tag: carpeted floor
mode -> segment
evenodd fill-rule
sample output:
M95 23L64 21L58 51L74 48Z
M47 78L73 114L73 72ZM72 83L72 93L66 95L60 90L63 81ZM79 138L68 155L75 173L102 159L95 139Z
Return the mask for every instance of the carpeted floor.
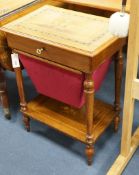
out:
M93 165L89 167L86 163L86 158L84 152L85 145L51 129L44 125L40 123L35 121L31 121L31 132L27 133L24 128L22 123L22 119L21 115L19 111L19 105L18 96L14 73L6 72L7 79L8 89L11 107L12 120L9 121L4 118L2 109L0 109L0 175L105 175L107 171L113 163L119 152L120 147L121 125L119 131L115 134L112 127L108 128L105 133L98 141L95 145L95 153ZM96 95L98 97L108 102L112 103L114 99L114 86L113 65L111 65L110 70L102 86L102 87ZM130 162L130 163L122 175L139 175L138 167L139 157L139 149L136 153ZM26 95L28 100L37 94L31 82L24 71L24 79L26 91ZM139 114L139 104L136 103L135 117L134 122L134 131L139 124L138 116ZM123 83L122 88L121 107L123 103L124 89L124 80ZM125 77L125 64L124 67L124 72L123 76Z

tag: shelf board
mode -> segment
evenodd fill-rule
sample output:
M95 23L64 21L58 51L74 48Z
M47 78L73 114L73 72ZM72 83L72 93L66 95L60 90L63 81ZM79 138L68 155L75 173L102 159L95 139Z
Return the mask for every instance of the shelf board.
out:
M86 141L86 124L85 111L85 107L80 108L82 109L77 109L65 104L55 100L49 98L42 95L37 96L37 97L27 104L27 110L23 112L26 115L49 126L61 132L85 143ZM98 138L110 124L113 120L113 119L116 115L116 111L115 113L113 106L105 103L99 100L95 100L94 111L94 122L93 137L95 142Z

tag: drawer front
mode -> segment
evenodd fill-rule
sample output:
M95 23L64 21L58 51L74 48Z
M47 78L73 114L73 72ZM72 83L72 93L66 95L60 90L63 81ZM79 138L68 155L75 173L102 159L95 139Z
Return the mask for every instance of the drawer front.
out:
M63 49L53 46L34 40L23 37L16 36L12 34L7 34L8 45L13 49L14 49L28 53L32 55L34 55L44 59L48 59L49 60L75 69L80 71L88 73L91 72L91 61L90 57L77 53L73 52Z

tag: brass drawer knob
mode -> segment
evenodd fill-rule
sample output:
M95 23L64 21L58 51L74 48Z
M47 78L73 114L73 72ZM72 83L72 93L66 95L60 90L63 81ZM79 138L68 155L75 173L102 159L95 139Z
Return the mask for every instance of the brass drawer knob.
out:
M44 48L39 48L41 49L36 49L36 53L39 55L41 55L44 50Z

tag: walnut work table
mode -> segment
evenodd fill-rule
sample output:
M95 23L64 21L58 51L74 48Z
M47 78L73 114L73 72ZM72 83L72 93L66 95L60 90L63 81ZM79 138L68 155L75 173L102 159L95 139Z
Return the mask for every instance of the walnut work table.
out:
M68 135L86 144L86 153L88 160L88 164L91 164L94 151L93 146L95 142L110 124L114 121L115 125L115 130L117 130L119 121L120 101L120 91L122 72L122 66L123 62L122 57L122 47L126 44L126 39L119 39L111 35L108 31L108 20L107 18L95 16L51 6L47 5L13 22L6 25L1 28L6 34L9 47L15 52L19 54L23 54L37 60L51 64L75 72L81 72L85 73L84 89L85 99L85 104L81 109L77 109L69 107L70 111L64 111L66 104L56 101L45 96L41 95L27 103L25 99L21 69L20 67L14 68L16 75L17 82L20 98L21 110L23 114L25 125L28 131L30 128L29 122L31 117L32 118L46 124L51 127ZM107 59L114 55L115 60L115 102L114 106L96 99L94 101L94 83L92 77L94 70Z

